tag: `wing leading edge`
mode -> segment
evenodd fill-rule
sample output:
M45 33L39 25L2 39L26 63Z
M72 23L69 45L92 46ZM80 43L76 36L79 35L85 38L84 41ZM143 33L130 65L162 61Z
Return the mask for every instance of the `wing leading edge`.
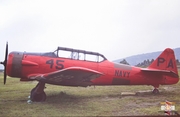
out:
M103 73L90 69L85 68L81 67L70 67L68 68L57 71L44 74L32 75L29 76L29 79L31 79L45 82L46 83L57 85L72 86L86 86L84 87L91 85L92 82L90 81L101 76L102 74L103 76Z

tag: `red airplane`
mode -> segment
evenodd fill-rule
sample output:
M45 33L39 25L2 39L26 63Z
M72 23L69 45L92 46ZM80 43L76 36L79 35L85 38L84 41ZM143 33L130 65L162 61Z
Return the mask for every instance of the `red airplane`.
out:
M11 52L8 56L8 44L6 44L5 61L0 63L3 64L5 68L4 75L4 84L6 83L6 79L7 75L11 77L20 78L20 81L31 81L36 80L39 82L36 87L31 90L30 97L31 101L41 102L46 100L46 95L44 91L45 83L56 85L69 86L80 86L85 87L93 85L152 85L154 88L153 93L159 93L158 89L159 85L168 85L177 83L179 80L178 72L175 58L173 50L169 48L165 49L155 61L147 68L141 68L122 64L118 63L114 63L109 61L101 54L94 52L69 48L59 47L53 52L41 53L16 52Z

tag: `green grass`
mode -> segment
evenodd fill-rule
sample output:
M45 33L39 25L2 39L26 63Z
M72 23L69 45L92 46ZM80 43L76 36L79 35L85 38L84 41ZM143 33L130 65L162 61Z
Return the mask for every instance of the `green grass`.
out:
M142 91L147 90L153 90L152 86L99 86L93 87L95 86L85 88L81 87L70 87L50 85L46 84L47 89L46 87L45 91L47 95L47 101L42 103L34 102L31 104L27 104L28 97L30 93L31 89L35 87L37 83L36 81L30 82L20 82L19 79L13 78L8 77L6 85L3 85L3 76L1 72L0 77L0 116L60 116L113 116L136 115L164 115L160 112L160 102L164 102L166 100L172 101L176 103L176 111L180 112L180 97L179 99L180 93L180 83L174 85L160 86L161 91L159 95L154 95L150 93L143 94L134 96L121 96L121 92L132 91L136 92L140 90ZM170 88L166 91L165 88Z

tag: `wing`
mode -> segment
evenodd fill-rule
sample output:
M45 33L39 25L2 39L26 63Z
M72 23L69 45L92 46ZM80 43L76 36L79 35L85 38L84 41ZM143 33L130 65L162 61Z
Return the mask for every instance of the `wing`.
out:
M65 69L64 69L49 73L36 75L31 75L30 74L29 79L32 79L45 82L51 84L59 85L70 86L87 86L91 85L92 82L90 81L101 76L102 74L103 76L103 73L90 69L85 68L81 67L70 67Z
M149 68L145 69L146 68L140 70L147 73L152 73L157 74L164 75L176 78L180 77L177 75L179 74L177 74L174 72L169 70L165 70L153 69L147 69Z

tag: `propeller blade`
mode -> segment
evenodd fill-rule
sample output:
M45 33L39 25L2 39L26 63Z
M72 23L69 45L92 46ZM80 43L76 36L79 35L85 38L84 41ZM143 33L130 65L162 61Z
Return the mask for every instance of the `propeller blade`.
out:
M4 86L6 83L7 76L6 72L6 68L5 66L4 73Z
M0 62L0 64L3 64L4 66L4 84L6 84L7 73L6 72L7 67L7 63L8 49L8 41L6 44L5 57L5 58L4 62Z
M6 44L6 50L5 55L4 66L5 70L4 68L4 84L6 84L7 75L6 72L7 61L8 51L8 41Z
M8 50L8 42L6 43L6 47L5 60L5 66L7 62Z

